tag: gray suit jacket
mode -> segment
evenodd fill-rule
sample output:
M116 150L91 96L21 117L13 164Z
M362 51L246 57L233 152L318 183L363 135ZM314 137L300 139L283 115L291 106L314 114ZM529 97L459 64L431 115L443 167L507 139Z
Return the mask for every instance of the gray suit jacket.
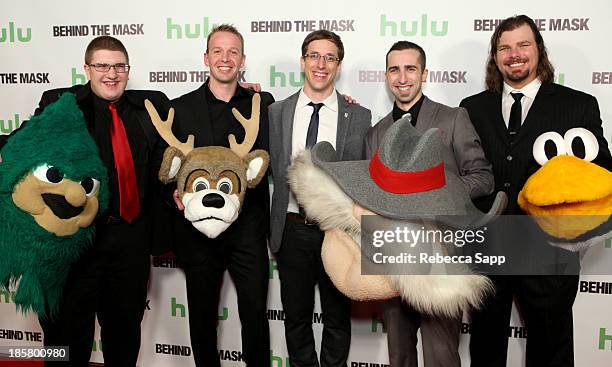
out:
M443 138L443 143L449 149L445 149L444 158L445 168L459 175L460 180L465 184L472 199L489 194L493 191L494 186L492 168L491 164L485 157L480 140L469 118L467 111L463 108L454 108L435 102L425 96L415 126L420 132L424 132L431 128L440 128ZM391 112L368 131L366 138L365 147L367 158L371 158L381 142L387 130L394 123Z
M287 170L291 163L293 124L295 110L299 95L299 91L284 100L276 102L269 107L269 142L270 166L273 177L274 189L272 199L270 223L270 248L273 253L278 252L281 246L285 223L290 190L287 177ZM355 160L364 159L363 152L363 143L367 132L371 125L371 111L357 104L348 104L338 92L338 117L336 143L336 148L339 160Z

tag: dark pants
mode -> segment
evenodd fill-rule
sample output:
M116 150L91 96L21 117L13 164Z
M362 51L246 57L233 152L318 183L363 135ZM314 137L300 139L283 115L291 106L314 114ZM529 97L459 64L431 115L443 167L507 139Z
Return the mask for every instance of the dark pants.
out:
M281 285L281 298L285 315L285 333L287 346L292 366L304 367L309 366L319 366L315 348L312 326L315 295L315 284L318 284L322 311L323 328L320 362L320 366L346 366L350 345L351 334L350 301L336 289L323 268L321 257L321 248L324 235L318 227L294 222L288 220L285 227L281 248L277 255L279 274Z
M98 225L94 247L85 253L81 259L72 266L63 294L58 315L51 319L39 319L44 335L44 346L69 346L70 362L47 362L45 366L87 366L92 352L96 313L101 329L104 361L106 366L135 366L140 348L140 328L146 304L147 286L150 268L149 245L147 240L148 227L145 220L138 220L132 225L119 221L108 224Z
M571 275L557 276L492 276L491 279L495 286L496 293L486 299L482 309L472 313L470 350L472 367L489 367L506 366L508 337L508 333L513 297L515 297L527 331L526 367L569 367L574 366L572 307L578 290L579 277Z
M189 312L189 323L191 342L196 366L210 367L221 366L217 348L217 327L219 315L219 293L224 272L228 270L236 289L239 315L241 323L242 349L244 360L249 367L268 367L270 362L270 341L267 316L267 300L269 273L269 261L266 238L266 224L260 224L262 218L253 218L252 213L245 213L231 226L240 226L240 231L230 229L214 240L210 240L190 226L184 227L180 236L187 241L179 245L196 245L188 250L193 256L187 259L187 247L179 258L182 262L185 273Z
M461 367L461 362L458 350L462 319L461 315L454 318L438 317L421 313L402 301L398 296L386 302L384 308L384 317L387 333L390 367L418 367L417 348L417 332L420 327L423 353L423 367Z

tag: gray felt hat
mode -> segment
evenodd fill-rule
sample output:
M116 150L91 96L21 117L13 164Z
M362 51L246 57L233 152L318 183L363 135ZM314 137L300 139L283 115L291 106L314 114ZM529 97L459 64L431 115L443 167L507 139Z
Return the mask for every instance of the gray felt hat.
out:
M406 220L422 219L433 220L458 228L482 226L493 219L503 211L507 203L507 196L502 192L497 194L494 204L488 213L483 213L474 206L464 185L454 173L444 169L442 157L444 148L439 129L431 129L422 134L413 127L408 116L394 123L387 131L377 153L371 160L353 161L338 161L336 151L329 142L320 142L312 148L312 162L323 170L354 200L365 208L375 213L391 219Z

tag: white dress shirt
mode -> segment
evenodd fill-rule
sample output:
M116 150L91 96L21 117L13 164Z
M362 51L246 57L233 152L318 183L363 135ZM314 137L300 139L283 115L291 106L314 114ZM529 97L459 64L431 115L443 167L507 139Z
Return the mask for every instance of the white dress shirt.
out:
M524 121L530 109L542 83L538 77L527 85L520 89L515 89L504 82L502 97L502 111L504 122L508 128L511 109L515 99L509 94L519 92L525 94L521 99L522 114L521 115L521 126Z
M314 107L308 105L312 101L301 89L295 109L293 124L292 147L292 159L305 149L307 133ZM317 142L324 141L328 141L336 148L336 141L338 114L338 103L336 90L334 90L329 97L322 101L323 105L319 111L319 124L317 138ZM287 210L289 212L299 213L299 207L295 198L290 190L289 197L289 202Z

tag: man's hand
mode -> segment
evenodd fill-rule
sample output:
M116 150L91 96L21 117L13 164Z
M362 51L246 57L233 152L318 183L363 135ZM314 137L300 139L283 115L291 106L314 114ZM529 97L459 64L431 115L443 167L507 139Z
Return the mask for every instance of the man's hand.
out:
M256 83L240 82L239 85L244 88L253 90L256 92L261 92L261 85L258 83Z
M355 99L349 95L346 95L344 94L342 95L346 102L350 104L359 104L356 99Z
M173 193L173 198L175 203L178 210L183 211L185 210L185 207L179 197L178 190L175 190Z

